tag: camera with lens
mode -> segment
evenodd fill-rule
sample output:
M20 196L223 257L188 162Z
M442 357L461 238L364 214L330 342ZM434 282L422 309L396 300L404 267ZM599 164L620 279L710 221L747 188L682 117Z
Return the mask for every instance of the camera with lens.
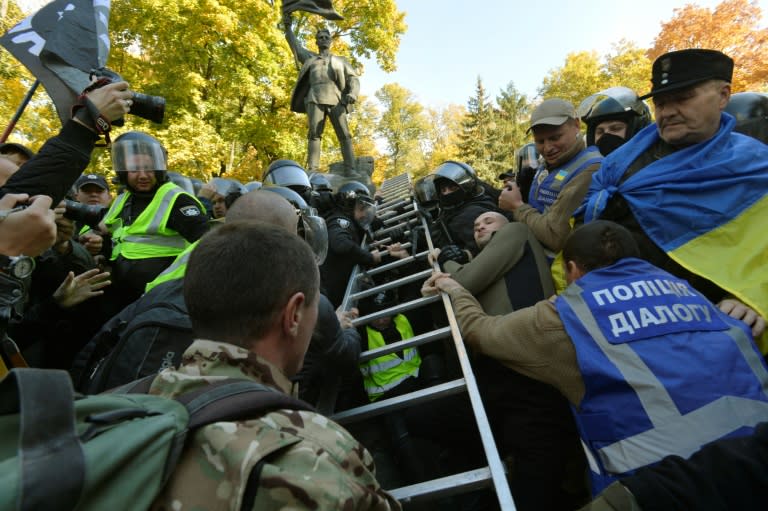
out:
M132 98L132 102L129 113L151 121L157 123L162 123L164 117L165 105L165 98L159 96L155 96L134 92ZM115 82L123 81L123 79L118 73L106 68L99 68L101 69L91 71L91 78L99 78L97 88ZM125 123L123 119L119 119L111 123L116 126L121 126Z
M63 215L66 218L86 225L94 229L96 229L108 210L108 208L96 205L91 205L65 199L65 211Z

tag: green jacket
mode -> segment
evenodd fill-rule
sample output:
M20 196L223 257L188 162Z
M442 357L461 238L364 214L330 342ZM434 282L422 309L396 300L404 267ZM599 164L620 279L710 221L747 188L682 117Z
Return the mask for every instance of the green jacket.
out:
M254 466L263 461L254 509L378 510L401 509L400 504L380 486L375 477L375 468L371 454L342 427L320 414L305 411L279 410L248 421L214 423L198 430L185 450L171 479L153 505L151 509L239 510L246 482ZM185 352L179 370L162 370L153 383L149 393L171 397L185 393L222 378L250 379L289 393L292 386L290 380L268 361L249 351L231 344L197 339Z

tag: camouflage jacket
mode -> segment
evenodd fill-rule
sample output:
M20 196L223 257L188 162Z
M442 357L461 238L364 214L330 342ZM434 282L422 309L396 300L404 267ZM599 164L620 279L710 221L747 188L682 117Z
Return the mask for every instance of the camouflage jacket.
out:
M375 468L371 454L343 428L325 417L313 412L289 410L277 410L254 420L215 423L198 430L182 456L171 479L153 505L153 510L240 510L245 486L252 468L264 459L253 509L372 510L400 509L399 502L382 489L375 478ZM275 366L251 352L230 344L197 340L185 351L180 368L163 370L153 382L150 393L168 396L176 396L224 378L251 379L289 393L292 383Z

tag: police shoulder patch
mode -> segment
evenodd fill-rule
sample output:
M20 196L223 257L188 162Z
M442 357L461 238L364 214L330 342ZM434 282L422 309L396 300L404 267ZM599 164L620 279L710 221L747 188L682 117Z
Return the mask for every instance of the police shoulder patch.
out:
M190 206L185 206L180 209L180 212L185 216L191 217L200 216L201 212L199 208L198 207L193 205L188 205Z
M344 229L348 228L350 225L350 224L349 220L341 218L337 220L337 222L340 227Z

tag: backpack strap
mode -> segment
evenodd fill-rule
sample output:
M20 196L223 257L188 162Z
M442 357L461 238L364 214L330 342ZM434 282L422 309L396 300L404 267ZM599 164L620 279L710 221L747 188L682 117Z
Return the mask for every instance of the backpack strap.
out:
M244 420L256 418L269 411L283 408L297 410L316 411L310 404L290 396L274 388L249 380L227 379L206 386L191 392L183 394L175 398L186 407L190 416L189 429L195 429L214 422Z
M257 418L272 410L285 409L316 411L310 404L295 398L273 388L250 380L229 379L217 382L175 398L186 407L190 415L189 428L191 430L219 421L247 420ZM252 509L258 489L258 485L265 460L261 460L251 471L245 485L241 510L248 511Z
M21 465L20 470L20 492L16 508L23 511L40 509L57 510L72 510L77 505L85 480L85 456L76 432L73 387L68 373L64 371L26 368L15 368L0 384L1 413L20 413L19 444ZM50 495L57 495L51 500Z

